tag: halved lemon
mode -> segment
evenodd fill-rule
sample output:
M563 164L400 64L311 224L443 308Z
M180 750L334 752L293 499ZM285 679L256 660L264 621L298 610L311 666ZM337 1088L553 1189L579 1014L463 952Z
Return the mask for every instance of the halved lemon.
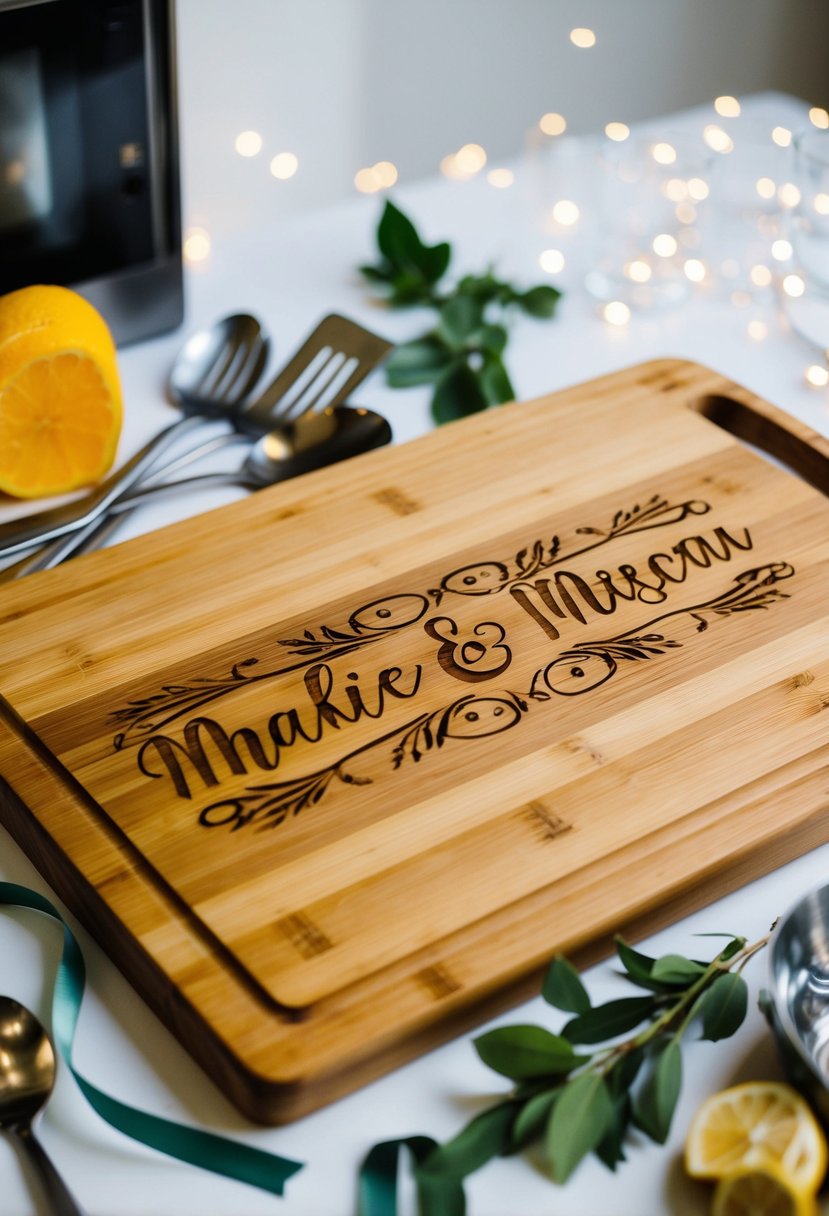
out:
M20 498L33 498L66 492L98 480L113 464L122 421L122 403L115 348L106 323L94 307L74 291L58 286L30 286L0 297L0 490Z
M686 1141L685 1156L686 1169L691 1176L706 1179L721 1179L752 1168L776 1170L793 1191L803 1194L816 1192L826 1171L827 1146L824 1134L806 1102L792 1087L780 1082L748 1082L714 1094L702 1104L693 1121Z
M818 1206L813 1192L796 1189L779 1165L769 1160L764 1166L744 1167L719 1181L714 1194L710 1216L817 1216Z

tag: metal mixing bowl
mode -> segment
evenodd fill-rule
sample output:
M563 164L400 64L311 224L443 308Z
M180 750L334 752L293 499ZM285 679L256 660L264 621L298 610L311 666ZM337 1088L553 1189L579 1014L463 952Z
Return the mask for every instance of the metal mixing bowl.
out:
M829 1127L829 884L807 894L780 921L771 942L770 957L770 989L764 1009L772 1027L784 1067L791 1081L809 1099L825 1126Z

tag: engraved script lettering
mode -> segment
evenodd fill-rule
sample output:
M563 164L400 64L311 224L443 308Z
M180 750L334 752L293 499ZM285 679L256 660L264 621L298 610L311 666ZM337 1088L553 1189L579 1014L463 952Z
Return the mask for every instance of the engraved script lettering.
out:
M673 502L657 494L613 515L603 526L578 526L563 540L556 534L526 540L514 555L467 553L464 566L430 573L429 591L401 591L388 584L385 594L361 606L343 602L329 606L327 624L301 622L276 638L259 637L248 652L223 666L146 689L113 714L115 751L132 750L142 775L169 781L178 797L191 803L203 828L269 830L335 794L348 800L350 790L386 780L394 773L457 748L487 756L485 740L517 728L545 704L565 712L567 699L590 693L632 669L678 654L717 620L769 608L789 598L782 586L796 571L783 560L732 570L720 580L708 575L697 600L677 588L755 548L749 529L717 526L672 542L678 531L637 549L636 566L628 560L593 570L601 550L708 513L710 504L695 500ZM407 667L391 665L400 655L397 640L408 631L413 660ZM270 682L278 699L269 705L245 692ZM622 611L627 626L634 612L640 623L628 628L598 623ZM233 726L219 720L227 698L233 698ZM508 685L480 688L509 671ZM520 640L534 634L535 642L522 654ZM257 720L244 717L248 705L256 706ZM275 774L257 782L254 774Z
M517 604L535 620L550 639L557 640L562 634L552 618L560 621L572 619L587 624L586 610L604 616L616 612L619 600L638 601L651 604L662 603L667 597L666 584L681 584L689 577L689 567L708 568L715 562L731 562L735 550L752 550L753 543L748 529L743 529L743 539L736 539L722 527L716 527L712 540L700 535L685 538L672 547L670 553L652 554L646 562L653 581L642 577L632 565L621 565L615 577L605 570L596 571L595 579L600 587L598 594L593 585L575 572L559 570L550 578L537 579L533 582L517 582L508 590ZM664 569L662 562L670 563L674 569Z
M138 750L138 767L144 775L154 778L170 775L179 798L192 798L186 765L193 769L205 786L216 786L220 781L206 747L208 740L231 774L246 774L250 763L262 770L270 771L278 768L284 751L301 739L310 744L318 743L323 736L325 725L339 730L342 723L354 723L362 718L379 719L385 714L386 698L407 699L415 697L420 687L423 668L418 663L408 677L409 687L400 686L405 677L401 667L382 669L377 679L377 690L373 705L369 705L357 685L358 675L351 672L342 691L348 703L348 710L333 701L334 675L328 664L316 664L305 673L304 684L313 711L310 722L305 721L299 708L276 712L267 722L268 739L264 742L253 728L243 727L228 735L219 722L205 717L194 718L185 726L182 743L163 734L152 735ZM160 761L164 771L156 771L153 761Z

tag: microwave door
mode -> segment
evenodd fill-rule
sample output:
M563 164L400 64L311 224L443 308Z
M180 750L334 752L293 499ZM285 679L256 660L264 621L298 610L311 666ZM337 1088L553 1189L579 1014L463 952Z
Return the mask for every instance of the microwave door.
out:
M180 318L181 303L177 173L169 38L170 5L164 0L50 0L11 6L0 0L0 293L37 281L84 287L95 303L101 290L105 316L112 307L135 314L134 299L148 312L156 281L159 293L173 294L178 302L165 311L162 297L155 300L156 311L176 324ZM143 335L135 316L119 335L126 339Z

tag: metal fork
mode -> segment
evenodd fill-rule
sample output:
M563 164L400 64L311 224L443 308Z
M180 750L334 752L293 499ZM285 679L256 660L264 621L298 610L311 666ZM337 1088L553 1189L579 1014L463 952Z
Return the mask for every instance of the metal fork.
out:
M330 408L344 402L354 387L362 382L392 348L392 344L356 323L336 313L324 318L263 392L234 419L235 427L254 437L295 420L317 408ZM0 584L38 571L51 568L69 558L80 547L94 547L114 529L107 513L120 496L109 498L103 509L92 516L85 516L35 553L0 571ZM205 440L195 449L165 465L154 465L148 475L153 481L209 452L239 441L238 432ZM182 392L188 412L199 412L200 400L196 395ZM123 494L131 493L136 483L133 479L123 489ZM126 515L118 516L119 524Z
M324 318L265 390L233 418L236 429L256 437L315 408L339 405L383 358L393 344L337 313ZM82 529L89 534L95 521L104 517L110 505L125 491L138 483L135 456L124 468L124 484L119 486L116 478L107 479L108 492L105 497L94 492L89 506L80 500L24 518L16 530L10 524L6 537L0 526L0 555L24 551L37 545ZM46 567L37 556L3 570L3 581ZM180 396L187 414L207 412L210 401L184 391ZM142 474L148 470L147 445L141 469ZM233 442L235 436L227 435L226 442Z

